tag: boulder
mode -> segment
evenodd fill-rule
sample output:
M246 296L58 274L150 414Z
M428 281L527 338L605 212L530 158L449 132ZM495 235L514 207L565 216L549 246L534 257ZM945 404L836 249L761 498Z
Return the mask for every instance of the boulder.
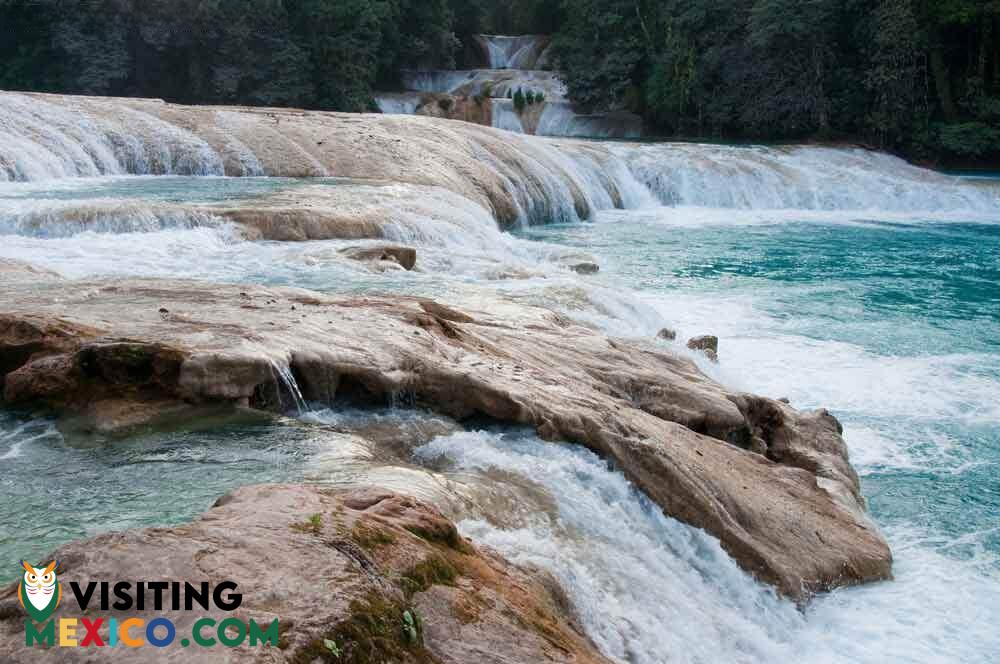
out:
M591 262L579 262L581 263L576 263L569 266L571 270L579 274L586 275L596 274L601 270L598 264Z
M345 662L410 662L516 664L527 662L577 664L609 664L578 628L551 576L539 570L519 567L461 537L452 523L431 506L389 491L368 487L336 491L315 486L273 485L242 488L218 501L212 509L190 525L109 534L68 544L52 554L65 595L54 617L78 617L83 614L69 589L69 582L155 580L218 584L224 580L236 583L243 602L233 613L218 609L177 612L168 609L149 613L173 621L178 640L191 633L197 618L253 620L266 629L277 618L281 636L277 647L244 644L232 649L169 646L165 648L25 648L24 617L13 584L0 591L0 661L13 663L90 662L98 649L101 661L120 662L180 661L213 663L221 661L290 662L334 661L325 642L333 641ZM84 615L122 620L136 616L136 611L102 611L92 608ZM153 593L146 588L145 606L153 607Z
M663 328L657 333L657 338L669 341L673 341L677 339L677 332L670 328Z
M892 557L886 542L865 516L857 475L850 464L838 421L826 412L803 413L777 401L729 390L705 376L693 362L647 342L613 339L549 311L501 300L438 303L423 298L331 296L299 289L210 284L188 281L118 279L113 281L14 283L0 292L0 351L5 400L13 405L41 404L70 412L84 412L101 401L172 402L277 409L294 385L307 400L349 399L384 406L405 393L415 404L458 419L481 417L532 427L545 439L578 443L609 459L669 515L711 533L743 568L792 597L890 577Z
M713 361L718 361L719 345L719 341L718 337L709 335L694 337L688 341L687 346L689 349L702 352L706 355Z
M351 247L343 249L342 253L352 260L377 263L384 262L394 262L409 272L416 266L417 252L414 248L396 245L377 244L372 246Z

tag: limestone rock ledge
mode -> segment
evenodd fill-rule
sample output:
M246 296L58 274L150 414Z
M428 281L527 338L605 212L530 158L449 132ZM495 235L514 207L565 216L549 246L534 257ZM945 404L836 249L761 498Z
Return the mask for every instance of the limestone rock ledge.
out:
M303 290L159 280L84 281L13 280L0 291L0 385L5 403L17 405L41 404L93 417L99 430L104 410L134 423L165 408L230 404L275 411L292 403L280 377L287 368L307 400L325 402L346 398L382 405L403 394L417 404L460 419L477 415L534 428L545 439L579 443L610 459L668 515L713 534L742 567L791 598L804 599L814 592L891 577L892 556L884 539L865 516L858 478L851 466L838 421L827 412L800 413L783 402L728 390L703 375L694 364L650 343L612 339L547 310L518 305L499 299L462 306L406 297L334 297Z
M60 563L60 578L66 595L55 617L79 617L80 611L69 590L68 582L123 581L235 582L244 600L233 614L216 609L148 614L173 620L178 640L191 635L195 620L207 616L218 622L231 617L267 626L278 618L281 636L279 646L191 648L24 648L23 617L13 585L0 591L0 661L13 663L102 661L121 662L176 661L213 663L223 661L289 663L324 661L438 664L608 663L576 626L553 578L540 570L516 567L490 551L478 549L458 535L454 525L429 505L375 487L338 491L312 486L269 485L243 488L219 500L216 506L190 525L110 534L66 545L52 555ZM87 615L124 620L138 614L90 609ZM403 632L407 610L420 630L415 639ZM334 658L323 643L326 638L335 642L342 656ZM153 593L146 591L146 606L153 606Z

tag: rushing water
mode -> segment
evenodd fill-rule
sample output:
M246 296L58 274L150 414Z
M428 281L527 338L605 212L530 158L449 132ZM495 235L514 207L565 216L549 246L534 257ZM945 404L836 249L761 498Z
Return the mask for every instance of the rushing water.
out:
M722 337L722 364L703 368L728 385L790 400L799 408L828 407L840 417L874 517L889 537L897 560L893 582L834 592L800 611L742 573L711 538L663 516L615 470L583 450L541 442L528 432L495 429L406 436L406 444L373 449L343 434L399 416L325 410L273 423L224 422L187 432L163 431L111 443L63 436L48 419L0 412L0 481L3 485L1 554L9 560L42 554L62 542L105 530L182 521L205 509L220 493L240 484L303 478L335 484L374 480L448 504L465 533L519 561L547 566L566 586L588 632L607 655L627 662L883 662L989 662L1000 652L1000 638L993 624L1000 607L1000 201L995 183L943 176L860 150L582 144L568 148L561 164L575 168L599 211L593 221L499 232L484 209L435 192L391 211L399 239L419 246L418 270L380 274L338 257L344 241L300 243L248 242L231 226L211 216L193 218L182 206L252 200L304 183L253 178L105 178L5 184L0 187L0 257L24 259L72 278L115 275L176 276L302 286L327 291L417 293L452 299L503 297L553 307L617 334L652 338L663 325L678 329L681 339L708 331ZM614 158L600 160L630 209L614 211L586 154L600 145ZM115 222L60 230L90 207L116 202ZM145 210L173 210L175 223L125 223ZM56 163L36 164L23 152L16 173L73 171ZM597 260L601 274L583 278L566 267L578 260ZM107 168L81 174L118 173L114 156L103 156ZM214 172L188 163L189 172ZM422 428L430 416L412 415Z

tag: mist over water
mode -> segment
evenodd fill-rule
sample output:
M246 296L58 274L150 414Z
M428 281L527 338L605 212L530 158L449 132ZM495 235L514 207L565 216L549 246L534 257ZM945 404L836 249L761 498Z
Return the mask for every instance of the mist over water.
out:
M449 192L401 186L391 192L390 238L418 247L417 271L376 273L339 255L358 241L248 242L239 228L195 207L264 197L302 182L252 178L134 178L124 174L218 174L222 158L193 136L140 117L153 139L127 141L120 125L56 113L55 124L5 96L0 111L0 180L0 257L24 260L69 277L154 276L301 286L329 292L414 293L460 302L521 302L551 307L617 335L651 338L665 325L678 330L680 340L707 332L722 337L721 365L697 359L706 372L730 386L788 399L799 409L826 407L840 418L872 512L894 549L896 581L821 596L801 612L741 572L710 537L665 517L613 469L586 451L542 442L529 433L507 429L450 433L395 459L415 486L451 487L463 532L519 561L545 566L563 581L588 633L608 656L624 662L929 662L990 662L1000 651L994 618L1000 610L1000 283L1000 189L991 181L972 182L912 167L894 158L854 149L745 147L537 141L536 202L521 188L522 219L574 222L501 233L486 208ZM36 536L38 551L14 551L22 535L0 539L5 556L40 555L66 540L102 531L184 520L207 508L218 494L241 484L290 479L338 481L347 444L325 430L343 414L306 412L300 422L226 426L188 433L166 432L116 446L87 446L59 433L52 422L20 414L0 413L0 481L13 501L3 508L3 522L24 533L34 527L22 516L57 502L57 518ZM569 173L596 213L580 224L569 184L553 175L553 164ZM568 266L589 259L601 264L600 275L578 276ZM40 467L46 492L27 491L26 477Z

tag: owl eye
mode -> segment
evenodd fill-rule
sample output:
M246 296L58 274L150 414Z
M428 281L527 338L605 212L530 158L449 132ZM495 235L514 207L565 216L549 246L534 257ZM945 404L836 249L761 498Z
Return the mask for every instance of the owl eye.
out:
M29 574L28 577L28 581L31 583L36 583L37 581L37 576L33 574Z
M52 581L54 576L50 573L42 577L42 582L44 583L48 583Z

